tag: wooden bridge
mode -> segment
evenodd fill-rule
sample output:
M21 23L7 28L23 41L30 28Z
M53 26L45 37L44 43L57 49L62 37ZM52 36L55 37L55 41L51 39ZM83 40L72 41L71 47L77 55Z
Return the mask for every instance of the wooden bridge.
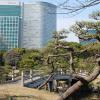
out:
M78 80L74 77L68 74L54 74L53 77L50 78L51 79L47 82L48 88L49 86L49 91L53 90L56 86L57 89L57 83L60 81L64 81L68 83L68 85L71 85L77 81ZM40 86L44 83L45 83L45 82L49 77L49 75L47 76L41 77L31 82L25 83L24 86L31 88L38 88Z

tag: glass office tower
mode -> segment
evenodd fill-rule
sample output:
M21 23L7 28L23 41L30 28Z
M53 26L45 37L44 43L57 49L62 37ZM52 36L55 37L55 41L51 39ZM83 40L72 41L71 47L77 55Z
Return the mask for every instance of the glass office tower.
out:
M21 8L19 4L8 4L10 3L4 4L0 3L0 50L9 50L13 48L18 48L19 46L19 42L20 28L20 20L21 12Z

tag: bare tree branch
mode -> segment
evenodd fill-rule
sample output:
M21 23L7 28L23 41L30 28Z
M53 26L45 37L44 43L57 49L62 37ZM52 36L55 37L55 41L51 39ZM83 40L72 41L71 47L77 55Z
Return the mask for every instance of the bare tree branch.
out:
M88 1L84 0L83 1L79 0L72 0L76 3L71 4L69 3L73 1L69 0L67 0L62 3L58 5L58 9L59 8L66 10L66 14L69 14L78 12L82 10L83 9L94 6L100 4L100 0L86 0Z

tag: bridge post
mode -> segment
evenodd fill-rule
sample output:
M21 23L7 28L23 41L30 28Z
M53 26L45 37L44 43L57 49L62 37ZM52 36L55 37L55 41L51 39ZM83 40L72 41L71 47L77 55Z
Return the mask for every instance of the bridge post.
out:
M22 69L21 74L21 86L24 86L24 73Z
M56 90L57 90L57 80L53 80L53 89Z
M70 74L70 77L68 81L70 82L68 82L68 86L69 88L72 84L72 76Z
M14 67L12 70L12 81L14 81Z
M51 92L53 88L53 82L51 81L47 83L48 87L48 91Z
M30 69L30 79L32 82L33 78L33 71L34 70Z

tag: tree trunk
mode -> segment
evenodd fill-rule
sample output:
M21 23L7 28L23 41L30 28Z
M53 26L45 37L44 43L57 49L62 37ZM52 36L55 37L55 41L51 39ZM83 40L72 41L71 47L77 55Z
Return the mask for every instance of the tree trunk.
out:
M73 64L73 54L74 53L70 52L70 73L71 73L75 72Z
M100 73L100 57L98 61L98 66L95 68L93 72L89 77L84 79L84 78L81 79L72 86L67 90L66 91L62 96L58 97L58 99L56 100L66 100L73 94L78 91L81 87L82 86L86 84L87 82L87 84L91 82L95 79L97 78L97 77ZM82 81L82 79L83 79L83 80Z

